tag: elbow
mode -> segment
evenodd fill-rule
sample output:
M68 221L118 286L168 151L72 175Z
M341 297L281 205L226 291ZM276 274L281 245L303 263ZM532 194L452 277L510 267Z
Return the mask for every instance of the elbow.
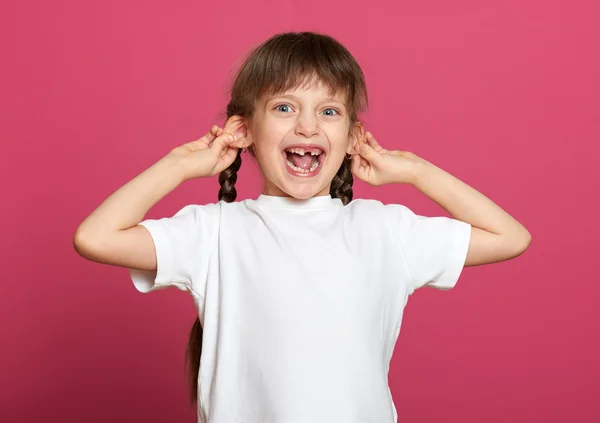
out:
M75 233L72 240L73 246L75 250L80 256L84 256L84 252L85 250L84 246L85 244L83 235L80 229L81 228L78 228Z
M529 247L531 243L532 239L531 234L526 230L525 230L523 235L520 236L514 243L515 246L516 244L516 250L515 257L520 255L524 253Z
M523 251L527 250L527 249L531 243L532 239L530 232L525 229L525 233L523 237Z
M92 243L89 238L89 236L82 231L80 226L76 231L73 237L72 243L75 250L80 256L87 259L91 256L91 251L94 249L91 247Z
M502 244L498 251L503 251L502 256L503 257L500 261L510 260L515 258L521 255L528 249L531 242L531 235L527 230L523 230L521 233L512 235L503 239Z

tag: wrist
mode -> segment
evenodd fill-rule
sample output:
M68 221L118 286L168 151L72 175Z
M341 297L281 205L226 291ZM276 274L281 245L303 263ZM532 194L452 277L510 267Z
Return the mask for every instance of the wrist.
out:
M427 179L427 175L435 166L430 162L424 159L420 158L416 158L412 168L411 178L411 184L416 188L420 190L422 185L423 181Z
M173 175L177 182L181 183L189 179L190 179L189 174L186 169L185 163L183 162L183 158L174 155L168 154L158 161L156 165L162 168L171 175Z
M410 184L416 186L424 173L426 172L430 164L428 161L410 152L401 152L403 166L399 171L395 182L398 183Z

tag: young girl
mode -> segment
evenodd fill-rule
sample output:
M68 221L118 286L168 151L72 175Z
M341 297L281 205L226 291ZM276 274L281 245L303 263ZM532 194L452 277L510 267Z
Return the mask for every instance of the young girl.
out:
M526 251L531 236L523 226L483 195L416 154L383 149L356 117L367 106L367 94L362 70L347 49L329 36L306 32L277 34L252 51L235 78L224 128L214 127L200 139L178 147L106 199L79 227L73 241L79 254L90 260L129 268L134 285L143 293L173 285L192 294L199 316L191 331L189 349L192 399L197 399L199 422L223 423L396 422L397 416L388 385L388 369L408 295L425 285L447 290L455 285L463 267L511 259ZM353 175L371 185L410 183L449 212L454 218L418 216L404 205L352 199ZM169 218L141 221L153 205L184 181L218 174L221 187L217 204L188 205ZM258 198L236 202L235 184L243 150L256 159L264 180L264 191Z

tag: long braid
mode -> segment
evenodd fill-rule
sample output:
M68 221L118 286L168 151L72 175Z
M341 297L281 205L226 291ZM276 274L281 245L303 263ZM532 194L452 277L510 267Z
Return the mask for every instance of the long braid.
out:
M344 158L343 163L332 181L330 189L330 195L334 198L340 198L345 206L352 200L353 194L352 188L353 182L353 176L351 170L351 159Z
M218 179L221 186L218 193L218 199L228 203L235 201L237 196L237 192L235 188L235 184L237 180L237 173L241 166L242 162L241 154L242 150L238 148L237 156L229 167L221 172Z
M189 338L188 347L186 351L186 361L188 366L189 390L191 395L190 400L192 403L197 401L198 390L197 379L199 372L202 349L202 344L203 330L199 318L196 318L190 331ZM237 173L241 166L242 161L241 154L242 150L239 149L236 157L230 166L219 174L219 181L220 187L218 195L219 201L222 200L229 203L235 201L237 194L235 187L237 179Z

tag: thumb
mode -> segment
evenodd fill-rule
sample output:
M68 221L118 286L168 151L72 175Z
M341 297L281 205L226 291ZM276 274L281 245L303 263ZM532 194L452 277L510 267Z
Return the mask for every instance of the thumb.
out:
M210 147L211 152L215 153L219 157L224 151L228 149L231 144L235 142L235 138L231 133L223 132L222 134L215 138Z
M354 147L357 153L366 160L371 163L377 162L379 155L368 143L358 141Z

